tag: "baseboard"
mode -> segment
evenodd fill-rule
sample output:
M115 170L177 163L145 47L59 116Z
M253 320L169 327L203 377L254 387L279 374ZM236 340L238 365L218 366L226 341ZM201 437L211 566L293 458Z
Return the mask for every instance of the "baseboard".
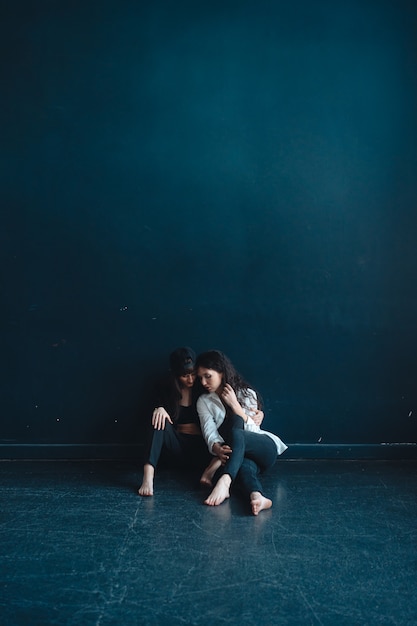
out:
M381 444L290 444L288 450L282 455L289 459L329 459L352 460L417 460L417 443L383 443Z
M144 447L140 444L27 444L7 443L9 444L0 444L0 460L21 460L25 459L36 460L114 460L118 459L131 460L141 460ZM341 460L417 460L417 443L348 444L288 444L288 450L281 456L280 460L326 459Z
M137 459L141 458L144 445L138 444L51 444L43 443L41 444L0 444L0 460L7 460L87 460Z

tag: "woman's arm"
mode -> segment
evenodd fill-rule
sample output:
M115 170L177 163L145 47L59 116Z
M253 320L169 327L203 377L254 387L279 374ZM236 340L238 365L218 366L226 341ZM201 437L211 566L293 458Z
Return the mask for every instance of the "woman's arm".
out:
M256 431L263 419L264 413L258 410L258 399L255 391L251 389L246 390L248 395L239 394L239 400L232 387L228 384L226 384L222 396L222 398L235 414L241 416L245 424L245 429Z
M261 423L264 416L263 412L258 410L258 400L256 392L251 389L247 389L247 395L239 394L239 400L231 385L226 385L222 397L234 413L242 417L245 429L254 432L259 432Z
M201 395L197 402L197 411L199 416L202 433L210 453L218 455L213 449L214 445L217 443L224 445L224 440L218 432L218 428L224 419L225 412L221 415L221 407L216 405L213 399L206 395Z
M173 418L175 415L175 403L172 387L172 381L171 377L166 377L161 379L154 391L155 393L155 408L152 414L151 422L154 429L159 430L163 430L166 426L166 422L173 424Z
M252 419L256 425L260 427L262 423L264 417L264 413L262 410L258 409L257 409L252 417Z
M164 407L160 406L155 408L153 412L152 419L152 426L157 430L161 430L165 429L166 420L167 421L172 424L173 422L170 416Z
M246 424L249 418L242 405L237 398L236 394L234 390L230 384L226 384L221 395L222 399L230 408L234 414L241 417Z

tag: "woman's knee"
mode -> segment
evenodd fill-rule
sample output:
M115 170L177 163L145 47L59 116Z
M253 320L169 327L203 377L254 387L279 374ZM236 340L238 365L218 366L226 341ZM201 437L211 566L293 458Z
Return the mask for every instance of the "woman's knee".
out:
M232 414L229 418L231 427L239 430L243 430L244 428L244 421L242 417L236 414Z
M277 450L274 441L266 435L254 433L246 433L246 447L245 456L253 460L259 466L262 471L264 471L270 467L272 467L276 460L277 456Z

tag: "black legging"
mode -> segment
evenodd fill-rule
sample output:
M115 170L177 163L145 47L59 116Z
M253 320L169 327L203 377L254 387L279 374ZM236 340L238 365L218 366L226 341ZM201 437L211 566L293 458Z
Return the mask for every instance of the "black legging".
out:
M277 448L273 440L268 435L244 430L244 423L242 417L235 415L229 415L218 430L233 451L228 461L216 472L216 479L222 475L229 474L233 480L237 479L237 483L245 494L257 491L262 492L262 486L259 480L259 475L273 466L277 458Z
M156 467L163 450L168 451L169 461L178 466L203 468L214 458L209 453L202 435L192 435L180 433L176 430L172 424L166 421L164 430L152 429L149 433L144 458L144 464L148 463Z

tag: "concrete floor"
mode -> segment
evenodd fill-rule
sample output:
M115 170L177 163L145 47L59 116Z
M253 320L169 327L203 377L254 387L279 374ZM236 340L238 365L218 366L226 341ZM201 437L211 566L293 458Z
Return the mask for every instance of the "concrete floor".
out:
M165 469L157 473L154 498L142 498L135 494L141 479L140 467L131 461L5 461L0 463L0 539L0 621L2 626L91 625L97 626L220 625L227 624L252 625L417 625L417 463L412 461L278 461L273 471L262 479L267 493L274 501L273 508L254 517L236 493L219 507L207 507L202 503L206 492L198 486L197 476Z

